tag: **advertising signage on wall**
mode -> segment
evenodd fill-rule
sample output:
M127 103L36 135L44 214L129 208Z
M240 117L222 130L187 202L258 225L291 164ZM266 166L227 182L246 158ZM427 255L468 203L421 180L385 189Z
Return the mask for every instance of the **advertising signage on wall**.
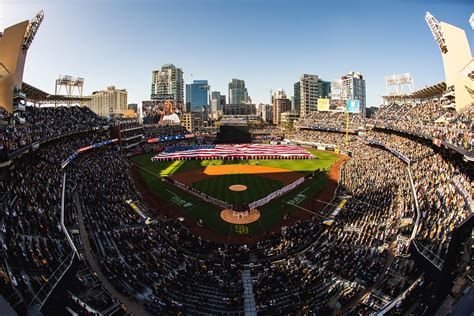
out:
M322 111L345 112L346 110L350 113L359 113L360 109L360 100L348 100L332 99L328 99L320 98L317 102L317 110Z
M351 113L359 113L360 105L360 101L358 100L347 100L346 103L346 107L348 112Z
M317 110L320 111L329 111L329 103L330 99L319 98L317 102Z
M335 99L331 99L330 102L329 107L329 111L331 111L344 112L346 107L346 102L345 100Z
M151 96L151 100L174 100L174 95L172 94L152 94Z

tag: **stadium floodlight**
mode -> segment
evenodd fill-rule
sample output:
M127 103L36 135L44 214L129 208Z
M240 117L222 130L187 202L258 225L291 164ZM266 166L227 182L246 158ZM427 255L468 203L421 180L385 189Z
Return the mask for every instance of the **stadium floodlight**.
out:
M386 85L386 95L398 95L410 94L413 89L413 79L410 73L403 73L401 74L396 74L385 77ZM392 91L393 87L395 88L395 91Z
M62 88L64 87L66 91L66 95L71 97L74 93L74 89L77 88L78 90L78 96L82 96L83 92L84 78L79 77L75 78L73 76L67 75L60 75L58 79L56 79L55 86L55 94L59 94Z
M23 46L22 44L23 49L28 49L32 42L44 18L44 13L41 9L37 14L29 23L24 35Z
M425 20L430 28L431 31L435 40L438 44L443 54L447 53L448 49L447 48L445 39L439 22L430 12L426 12L425 19Z

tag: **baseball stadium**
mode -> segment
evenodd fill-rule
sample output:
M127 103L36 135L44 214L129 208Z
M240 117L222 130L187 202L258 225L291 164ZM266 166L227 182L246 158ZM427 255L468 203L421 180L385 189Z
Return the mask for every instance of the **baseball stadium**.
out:
M205 80L196 80L186 85L186 102L182 69L169 63L152 72L151 96L140 104L127 104L127 90L112 87L83 96L84 78L61 75L56 79L54 95L23 80L37 74L52 75L43 68L49 56L34 56L35 45L59 45L47 41L47 35L70 32L59 9L41 12L28 21L18 17L0 35L0 315L439 315L470 315L474 312L472 255L474 174L474 62L465 29L437 19L426 11L424 29L430 35L431 53L443 62L444 78L414 90L411 73L399 73L369 80L382 82L388 88L377 108L366 107L364 75L355 71L329 82L310 74L301 75L291 98L282 90L270 91L272 105L253 105L243 80L233 78L228 85L228 101ZM97 57L111 42L83 36L84 55L107 64L129 49L114 50L114 55ZM198 53L179 49L169 52L147 43L146 49L168 60ZM89 13L102 6L87 2L91 26L99 15ZM129 13L119 4L108 12L130 15L136 8L132 6ZM132 59L120 62L118 69L135 67ZM194 107L197 94L207 106ZM446 7L461 11L465 3ZM129 76L139 82L140 70ZM161 4L157 7L167 13L169 8ZM312 15L315 8L305 3ZM129 32L141 29L137 23ZM85 46L95 49L91 56Z

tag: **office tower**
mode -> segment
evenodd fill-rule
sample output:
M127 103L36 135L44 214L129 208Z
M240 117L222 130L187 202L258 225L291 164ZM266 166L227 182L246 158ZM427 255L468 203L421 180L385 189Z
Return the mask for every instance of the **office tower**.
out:
M319 97L319 81L317 75L308 74L304 74L300 76L299 86L300 94L299 92L300 98L300 117L305 117L308 113L313 112L317 110L317 100Z
M240 104L246 102L251 102L250 97L249 99L247 88L246 89L244 80L237 79L233 78L231 82L230 82L228 86L228 90L229 104Z
M300 104L301 106L300 97L300 88L301 84L299 80L298 82L294 83L294 94L293 99L294 97L293 106L293 110L300 112Z
M363 116L365 116L366 102L366 91L365 80L363 79L363 75L359 72L353 72L353 71L341 77L342 83L342 98L348 100L346 99L353 100L360 100L360 111Z
M176 102L183 103L184 101L184 85L183 72L181 68L178 68L172 64L163 64L160 70L156 70L152 72L151 99L156 99L158 98L171 99L167 96L173 95L172 99Z
M291 110L291 102L287 97L286 93L283 89L279 89L279 90L273 92L272 95L272 108L273 116L272 120L274 124L280 124L280 117L281 113Z
M209 89L208 80L195 80L190 84L186 84L186 107L188 111L193 112L207 112L209 107L209 98L208 93Z

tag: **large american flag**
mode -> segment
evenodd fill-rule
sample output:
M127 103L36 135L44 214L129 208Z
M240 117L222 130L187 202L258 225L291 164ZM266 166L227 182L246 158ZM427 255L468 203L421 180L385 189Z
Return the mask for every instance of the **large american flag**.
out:
M299 146L293 145L282 145L260 144L236 144L234 145L210 145L198 146L176 147L170 148L151 158L154 161L188 159L267 159L313 159L316 157Z

